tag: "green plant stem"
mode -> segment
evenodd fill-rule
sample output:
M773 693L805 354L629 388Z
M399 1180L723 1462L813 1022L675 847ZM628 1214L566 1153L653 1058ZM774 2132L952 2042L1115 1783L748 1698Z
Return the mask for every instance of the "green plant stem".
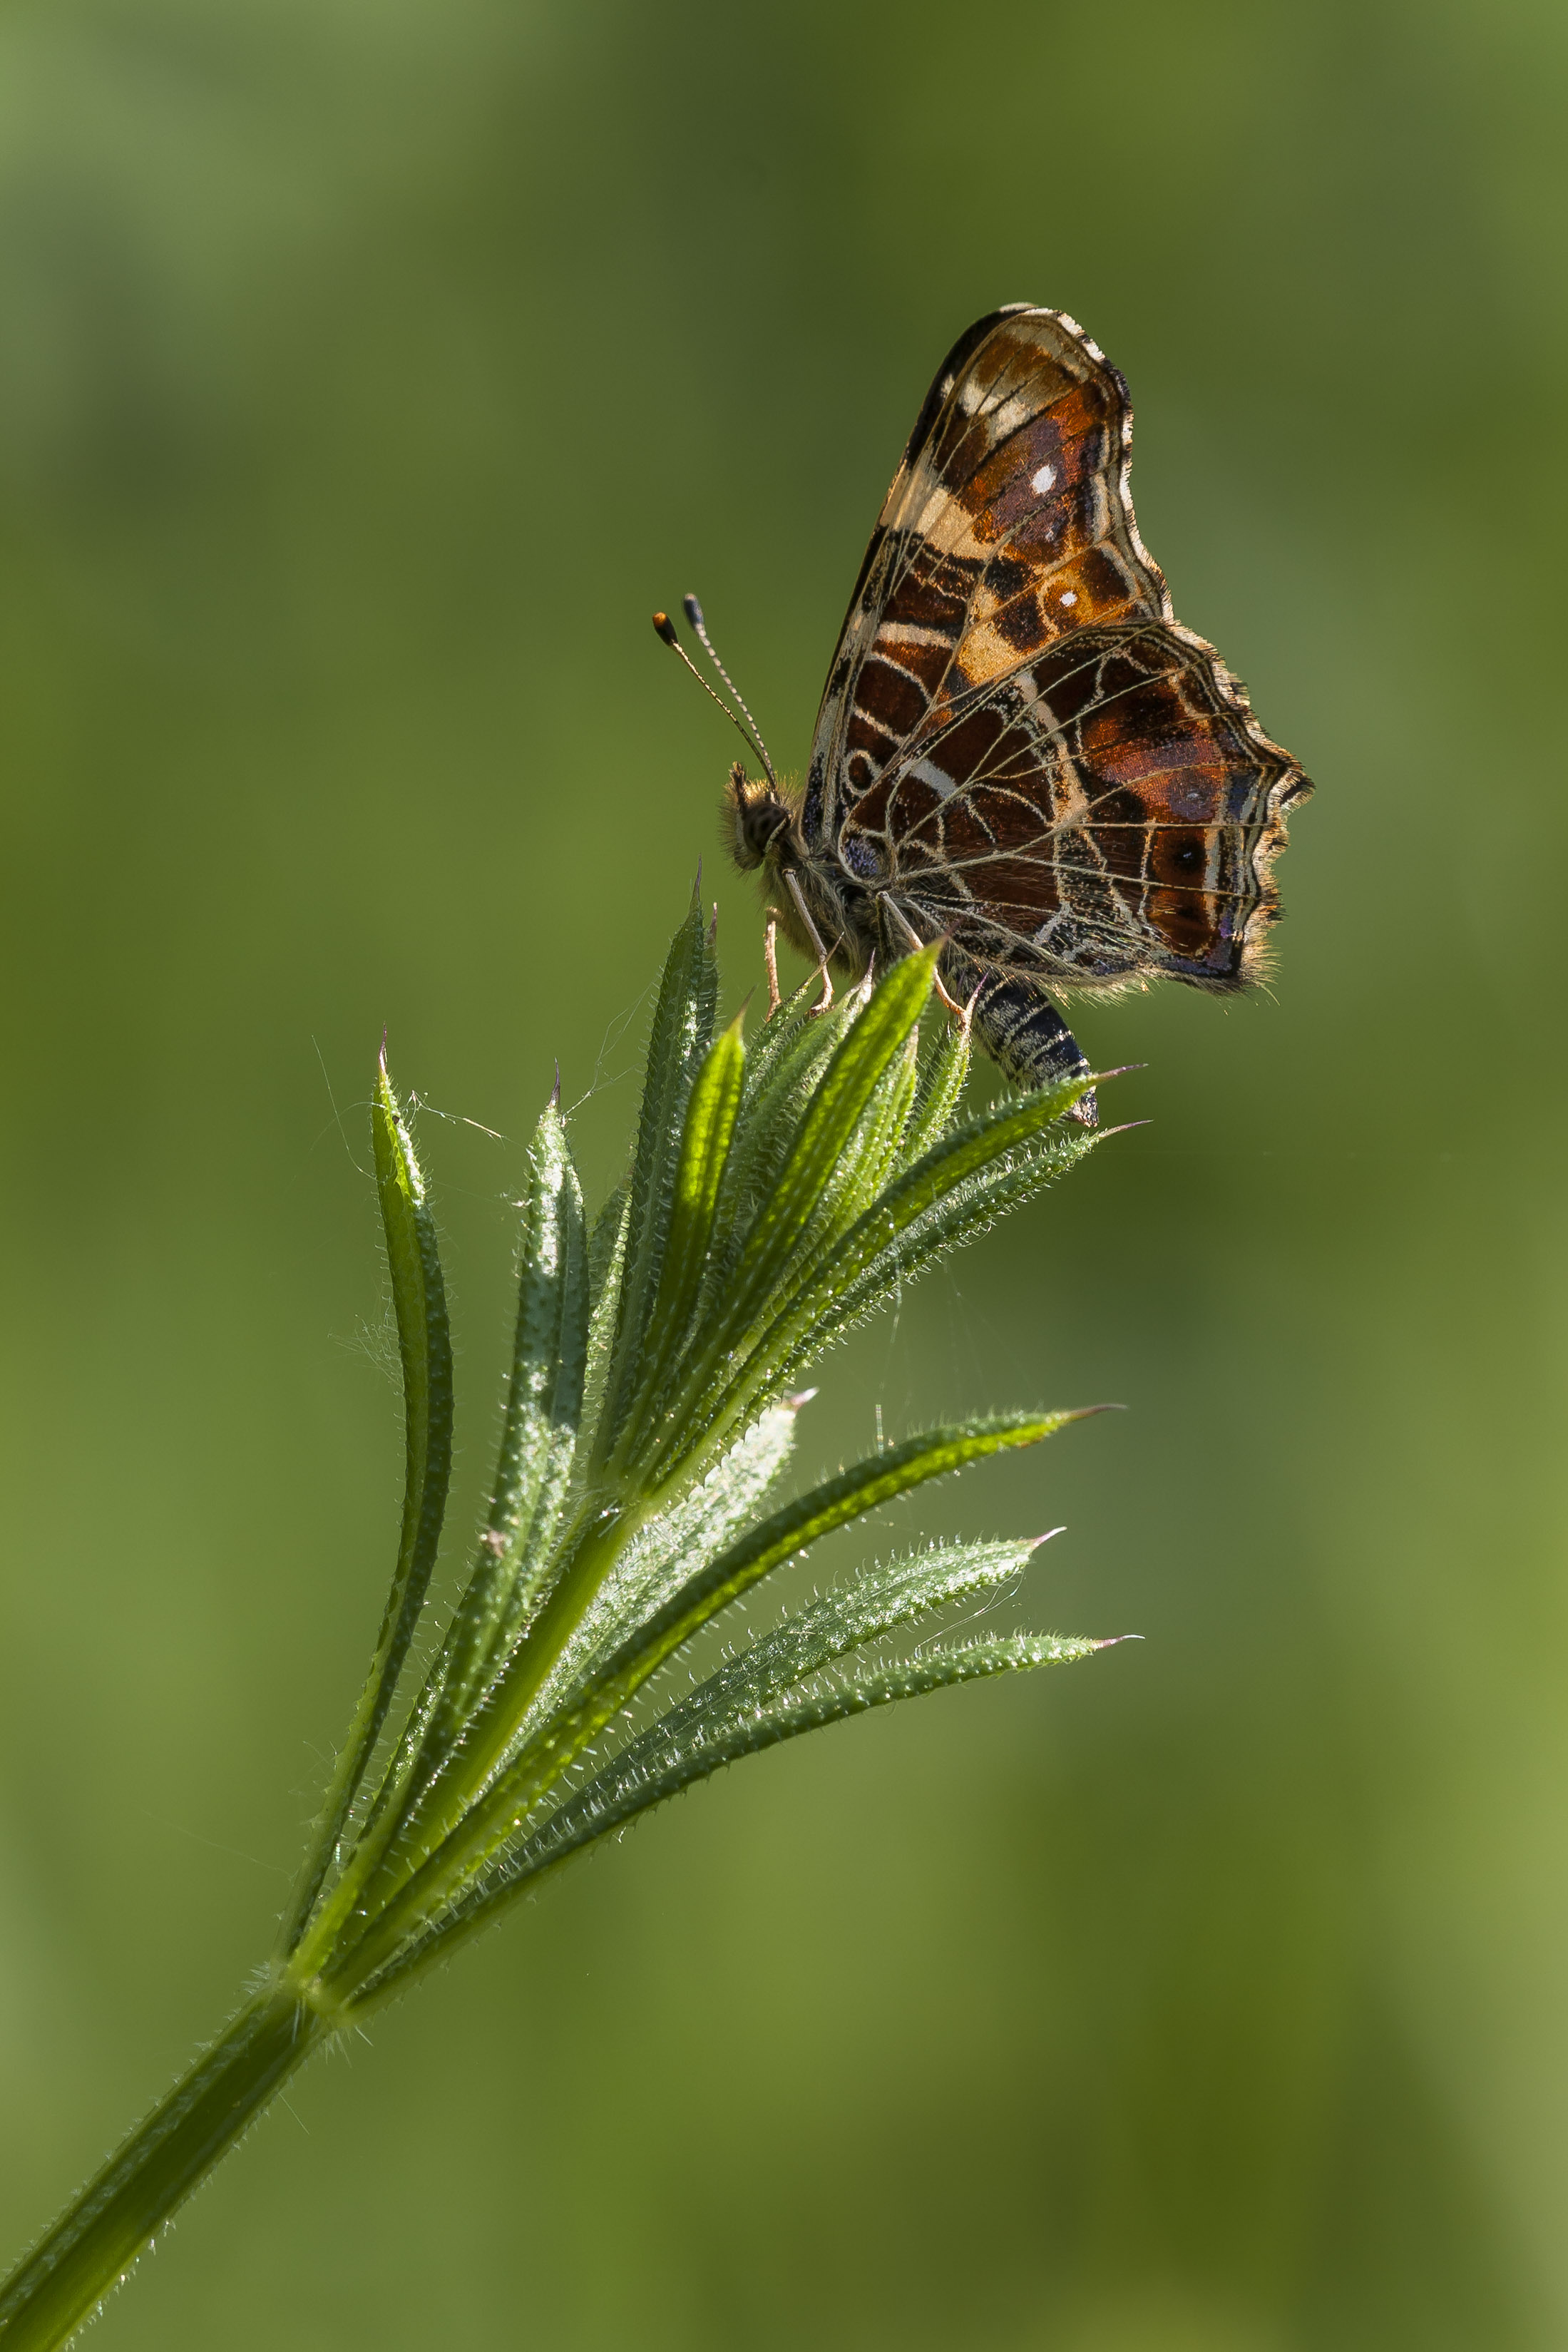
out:
M65 2342L146 2249L165 2222L331 2029L291 1988L272 1988L252 2000L84 2188L46 2237L22 2261L0 2290L0 2344L5 2352L51 2352Z

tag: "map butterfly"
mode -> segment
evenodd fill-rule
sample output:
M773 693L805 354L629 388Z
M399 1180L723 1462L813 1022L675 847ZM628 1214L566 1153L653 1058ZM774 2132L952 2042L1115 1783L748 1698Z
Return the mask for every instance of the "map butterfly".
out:
M926 396L865 554L831 665L803 786L781 786L755 730L744 727L766 775L732 769L726 824L737 864L762 872L787 932L805 953L855 973L939 937L945 994L972 1002L975 1033L1008 1076L1029 1086L1053 1083L1089 1067L1054 1000L1170 977L1208 992L1233 992L1259 978L1279 903L1270 868L1286 839L1286 814L1312 787L1253 718L1246 692L1210 645L1176 622L1164 576L1138 537L1128 482L1133 415L1125 381L1066 314L1017 304L982 317L950 351ZM727 685L694 598L685 611ZM654 623L678 652L674 627L662 613Z

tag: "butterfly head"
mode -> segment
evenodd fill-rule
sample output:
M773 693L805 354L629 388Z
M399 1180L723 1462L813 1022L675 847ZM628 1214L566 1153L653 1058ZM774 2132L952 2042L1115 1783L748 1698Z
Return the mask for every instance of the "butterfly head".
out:
M753 871L763 866L771 852L776 856L784 849L790 831L792 814L789 806L773 780L751 780L741 761L735 762L730 771L723 814L725 832L737 865L744 871Z

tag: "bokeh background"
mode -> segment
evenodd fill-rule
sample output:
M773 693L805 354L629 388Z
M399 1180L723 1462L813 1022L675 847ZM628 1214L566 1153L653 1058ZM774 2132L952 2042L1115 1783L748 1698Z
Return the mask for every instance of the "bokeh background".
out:
M733 745L647 625L694 586L783 762L801 761L854 569L930 373L976 314L1016 299L1070 310L1131 380L1140 412L1135 488L1179 611L1249 682L1264 721L1319 781L1281 871L1290 917L1271 991L1232 1007L1176 991L1082 1013L1100 1063L1145 1063L1114 1107L1148 1121L908 1301L830 1369L804 1445L816 1470L925 1414L1034 1401L1132 1407L925 1503L920 1524L977 1532L1067 1521L1035 1574L1031 1622L1145 1634L1087 1667L936 1700L750 1763L576 1874L386 2021L299 2082L109 2313L103 2341L131 2347L966 2347L967 2352L1534 2352L1568 2344L1568 1565L1564 1551L1563 506L1568 17L1542 0L15 0L0 24L0 739L4 739L0 2232L6 2259L219 2021L263 1949L373 1631L397 1520L399 1411L386 1339L363 1105L382 1030L434 1174L461 1352L460 1558L492 1436L507 1318L507 1199L558 1054L593 1187L613 1180L632 1108L648 989L701 853L720 908L732 997L759 976L751 887L717 865L714 807Z

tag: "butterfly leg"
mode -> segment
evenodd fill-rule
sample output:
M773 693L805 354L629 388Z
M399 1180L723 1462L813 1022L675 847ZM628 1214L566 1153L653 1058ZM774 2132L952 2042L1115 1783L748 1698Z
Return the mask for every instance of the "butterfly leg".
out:
M835 998L829 968L828 952L810 914L798 878L793 870L785 869L784 878L804 927L819 958L822 992L817 1003L810 1008L811 1016L819 1015L830 1009Z
M980 980L974 1030L983 1046L1009 1078L1028 1087L1043 1087L1089 1075L1090 1066L1063 1018L1039 986L999 976ZM1085 1126L1097 1125L1096 1097L1092 1090L1081 1097L1071 1114ZM954 977L963 985L973 971L967 959L955 959Z
M884 893L880 902L891 916L898 931L915 951L921 951L927 943L923 941L909 919L894 898ZM961 1003L948 991L939 969L933 975L936 992L946 1010L967 1030L974 1010L973 994L967 1006Z
M768 1020L778 1013L781 1002L777 968L777 938L779 920L777 909L770 906L765 910L767 918L764 939L764 958L768 993Z

